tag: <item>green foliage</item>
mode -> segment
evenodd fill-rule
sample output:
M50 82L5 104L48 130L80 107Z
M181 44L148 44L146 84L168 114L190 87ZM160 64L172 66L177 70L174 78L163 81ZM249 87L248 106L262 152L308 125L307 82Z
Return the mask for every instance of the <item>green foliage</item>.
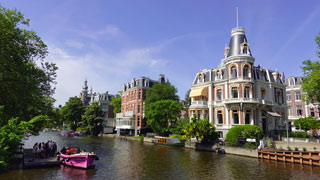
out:
M184 134L183 130L185 126L189 123L189 119L188 118L184 118L182 119L178 119L176 123L172 125L172 126L170 130L171 133L178 135L182 135Z
M81 127L77 127L79 128L76 128L76 132L85 131L85 128Z
M303 151L306 151L306 147L303 147Z
M168 80L167 82L161 83L157 82L153 84L152 88L148 89L146 93L146 98L145 100L146 108L153 103L162 100L171 100L178 101L179 99L177 95L176 96L177 90Z
M146 113L147 121L148 125L150 125L154 132L159 134L160 135L164 136L168 136L169 133L171 128L175 125L180 114L182 108L181 104L173 100L159 100L159 101L149 104L149 109Z
M10 10L0 6L0 40L1 38L0 48L0 104L5 107L3 117L0 126L7 124L8 120L14 117L19 117L19 121L28 121L33 117L40 114L47 114L51 111L54 100L51 96L54 92L54 89L51 85L55 84L56 73L57 67L52 63L45 62L44 59L47 54L47 47L34 31L22 28L29 25L29 19L26 19L22 13L16 10Z
M287 146L287 150L290 151L292 150L290 146Z
M283 151L283 147L281 145L279 149L281 151Z
M74 132L78 126L79 128L79 122L81 121L81 117L84 112L84 109L83 104L80 98L76 97L70 97L65 106L60 109L63 119Z
M304 78L306 78L303 80L302 87L305 93L304 97L303 95L304 100L310 103L316 102L320 102L320 63L319 61L315 61L313 62L310 60L305 60L304 62L303 60L303 65L302 69L304 74Z
M183 104L184 110L188 111L189 107L191 104L191 97L190 99L189 95L191 91L191 89L189 89L185 95L185 100L184 98Z
M121 96L117 97L112 97L112 101L111 101L110 105L113 106L114 109L113 110L114 114L120 113L121 111L121 104L122 100Z
M238 138L253 138L258 140L262 138L263 136L263 132L261 128L257 126L253 125L238 125L236 126L231 128L228 132L226 136L226 138L227 144L232 146L235 145L239 145Z
M315 147L313 147L313 148L315 152L317 148Z
M190 123L189 123L185 126L183 130L185 134L184 137L186 139L190 139L194 137L199 141L200 139L201 143L207 144L211 144L217 141L218 137L218 133L215 130L213 123L208 123L210 122L206 119L202 119L204 120L193 118Z
M82 126L85 127L86 131L90 133L92 135L97 135L102 132L103 128L103 113L100 106L99 106L98 102L93 102L93 103L85 108L85 112L82 116Z
M303 138L307 138L312 137L310 135L305 132L290 132L289 135L289 137ZM287 135L285 131L283 134L283 137L287 137Z
M294 151L299 151L299 148L297 147L293 148L296 150Z
M251 142L246 142L244 146L242 146L246 149L256 149L256 146Z
M269 137L267 137L268 145L267 143L268 148L274 148L274 141Z
M306 133L309 129L310 130L318 129L320 126L320 122L317 121L314 117L310 116L308 117L300 118L294 121L294 126L295 124L296 129L300 129L305 131Z

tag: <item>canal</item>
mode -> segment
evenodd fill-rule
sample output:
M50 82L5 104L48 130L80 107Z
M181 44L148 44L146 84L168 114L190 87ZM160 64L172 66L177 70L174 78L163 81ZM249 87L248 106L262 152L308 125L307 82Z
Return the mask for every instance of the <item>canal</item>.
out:
M13 170L1 175L0 180L42 180L46 179L51 180L64 180L75 179L79 180L90 179L121 179L125 180L130 179L158 179L162 180L173 179L207 179L246 180L250 179L261 180L271 180L278 179L285 180L290 179L297 180L308 179L313 180L320 179L320 168L304 165L270 161L231 155L225 155L207 152L196 151L192 149L163 147L137 141L129 141L105 137L63 137L54 132L40 133L40 136L31 136L25 143L25 148L31 148L35 142L45 142L49 140L57 141L59 149L63 146L74 145L91 152L95 152L100 157L99 161L95 161L96 165L94 169L84 170L64 166L52 168L33 169L25 170Z

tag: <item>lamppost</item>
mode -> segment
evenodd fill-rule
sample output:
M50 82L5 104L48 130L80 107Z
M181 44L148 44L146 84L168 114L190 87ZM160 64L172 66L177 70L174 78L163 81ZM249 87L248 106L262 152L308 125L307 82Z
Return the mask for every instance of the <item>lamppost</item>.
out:
M287 133L287 138L288 146L289 148L289 136L288 127L289 121L288 123L288 118L285 120L287 120L286 123L286 133L287 131L286 135Z

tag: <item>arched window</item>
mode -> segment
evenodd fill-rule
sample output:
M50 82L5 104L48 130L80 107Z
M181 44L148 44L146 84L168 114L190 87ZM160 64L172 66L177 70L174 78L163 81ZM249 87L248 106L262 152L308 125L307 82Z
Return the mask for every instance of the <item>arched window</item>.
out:
M239 117L238 110L232 110L232 112L233 116L232 114L233 119L233 123L235 124L239 124Z
M249 76L249 66L247 65L246 64L243 68L243 77L248 78Z
M236 66L232 66L231 69L231 76L232 78L236 78L237 76L237 71Z
M232 93L232 98L238 98L238 88L236 87L232 87L231 92L232 90L231 95Z
M245 85L244 92L244 98L250 98L250 87L246 86Z
M222 111L220 110L216 112L218 113L217 114L218 124L223 124L223 118Z
M216 76L218 80L222 79L222 74L220 70L217 70L216 72Z
M221 89L217 89L216 94L216 100L222 100L222 90Z

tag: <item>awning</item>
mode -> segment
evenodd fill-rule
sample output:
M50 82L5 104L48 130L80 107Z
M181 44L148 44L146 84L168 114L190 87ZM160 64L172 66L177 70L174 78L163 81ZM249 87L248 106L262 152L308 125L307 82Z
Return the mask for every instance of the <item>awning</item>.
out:
M267 113L272 116L275 117L283 117L281 115L275 112L268 111Z
M205 88L199 88L191 90L190 95L189 93L189 97L203 96L207 97L207 87L203 87Z

